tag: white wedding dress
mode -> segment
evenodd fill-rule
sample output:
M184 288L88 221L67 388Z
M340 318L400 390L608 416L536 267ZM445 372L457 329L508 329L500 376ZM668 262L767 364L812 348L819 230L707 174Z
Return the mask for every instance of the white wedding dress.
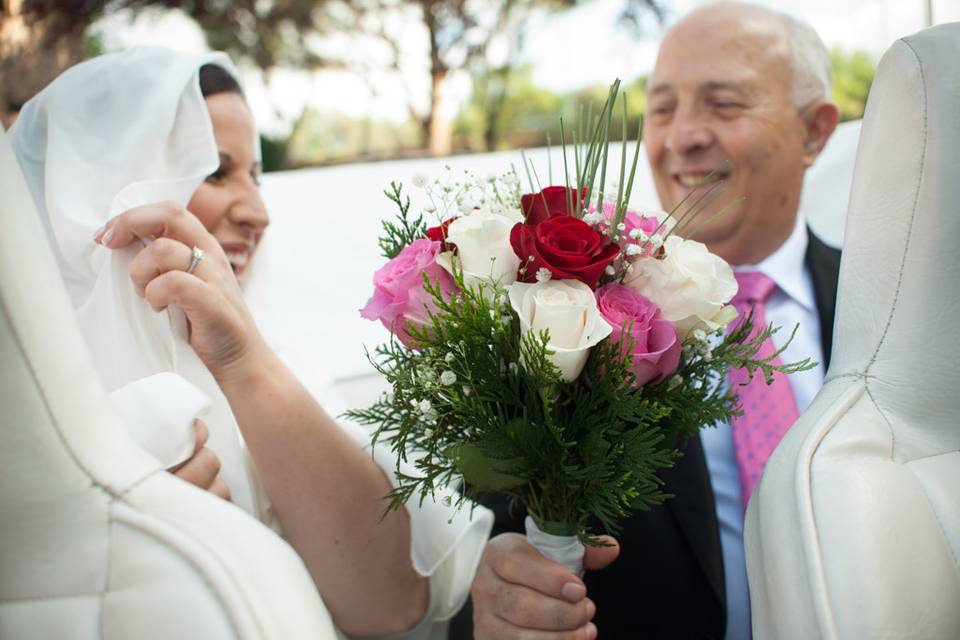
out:
M104 384L136 438L166 465L190 453L193 435L191 423L198 410L206 404L202 417L211 434L207 445L217 453L235 505L276 529L276 523L225 397L186 341L186 321L177 308L156 314L135 292L127 271L137 249L110 251L94 244L93 235L109 218L136 206L170 199L185 206L196 188L219 164L212 128L196 78L199 66L212 62L235 71L224 54L187 55L162 49L137 49L104 56L71 68L25 106L10 133L11 142L41 216L82 331ZM412 527L411 561L418 572L430 578L431 603L423 623L402 637L414 639L446 638L446 621L462 606L493 521L487 510L456 512L438 500L407 505ZM303 381L332 416L342 409L332 384L313 366ZM378 448L373 457L393 480L394 456L386 449ZM369 446L369 434L355 425L340 424L363 447ZM270 341L282 348L285 336L268 335ZM168 408L163 416L150 406Z

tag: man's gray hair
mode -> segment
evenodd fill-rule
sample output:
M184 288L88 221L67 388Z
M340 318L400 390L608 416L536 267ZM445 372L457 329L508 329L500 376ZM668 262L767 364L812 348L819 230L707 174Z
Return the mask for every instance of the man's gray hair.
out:
M781 13L788 33L791 50L791 64L793 76L793 102L799 109L817 100L830 100L832 95L832 63L828 50L819 36L809 23Z

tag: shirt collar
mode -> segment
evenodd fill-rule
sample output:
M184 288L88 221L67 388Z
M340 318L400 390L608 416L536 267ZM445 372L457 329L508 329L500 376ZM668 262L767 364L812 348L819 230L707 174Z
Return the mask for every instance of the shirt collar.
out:
M787 240L773 253L755 265L739 265L734 267L734 271L758 271L771 278L784 293L807 310L813 310L815 306L812 285L807 274L804 260L809 240L807 227L804 219L798 214L794 228Z

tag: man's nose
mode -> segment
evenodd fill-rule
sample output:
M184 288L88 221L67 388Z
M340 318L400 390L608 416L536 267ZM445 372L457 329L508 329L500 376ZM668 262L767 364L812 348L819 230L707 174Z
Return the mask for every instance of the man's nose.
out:
M696 109L678 109L673 118L670 127L665 143L667 149L677 154L684 155L701 151L712 145L714 141L714 134L709 124Z

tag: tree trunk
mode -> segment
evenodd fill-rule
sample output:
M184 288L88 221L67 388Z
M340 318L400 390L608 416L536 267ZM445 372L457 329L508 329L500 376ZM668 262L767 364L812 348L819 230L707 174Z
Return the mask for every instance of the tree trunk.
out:
M447 74L447 69L435 69L432 73L431 102L429 116L427 120L427 146L429 154L435 157L449 155L452 147L452 122L443 115L441 89Z
M71 25L69 31L64 32L60 16L56 14L37 20L27 20L21 13L21 0L10 0L6 14L0 14L0 118L5 128L10 128L21 106L64 70L83 59L83 33L86 25ZM57 30L57 37L54 41L49 35L52 30Z
M424 131L428 153L433 157L449 155L452 145L452 122L447 121L442 114L442 97L441 90L449 71L443 59L439 37L439 26L437 16L434 12L435 0L425 0L422 5L423 17L428 32L430 51L431 92L429 113L421 122Z

